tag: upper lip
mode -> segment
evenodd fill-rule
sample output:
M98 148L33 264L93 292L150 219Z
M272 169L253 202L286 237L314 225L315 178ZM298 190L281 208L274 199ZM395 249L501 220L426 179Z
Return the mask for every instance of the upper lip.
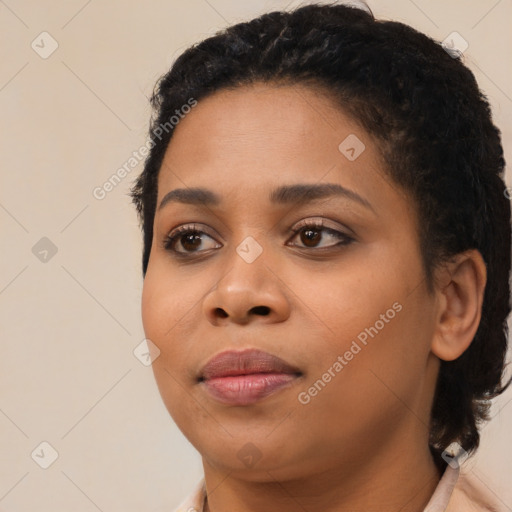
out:
M261 373L283 373L300 375L300 371L280 358L267 352L255 349L248 349L240 351L232 350L225 351L218 354L211 358L202 369L199 379L200 381L214 378Z

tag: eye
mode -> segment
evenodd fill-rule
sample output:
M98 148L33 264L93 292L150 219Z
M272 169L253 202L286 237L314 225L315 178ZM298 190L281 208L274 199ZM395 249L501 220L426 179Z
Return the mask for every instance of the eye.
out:
M163 245L164 249L173 253L177 256L185 256L195 254L222 247L214 238L201 229L195 224L189 224L177 228L165 237ZM289 244L301 248L315 248L318 250L327 250L336 246L343 246L348 245L354 241L353 238L335 229L327 227L322 219L317 220L309 220L303 221L297 226L291 230L294 234L293 239L299 237L303 245ZM333 243L321 246L320 242L331 240Z
M164 240L164 248L169 251L179 254L179 255L195 253L210 249L222 247L221 245L214 241L213 237L202 231L195 225L184 225L172 231ZM204 237L206 236L214 243L210 243L210 247L204 247L205 243Z
M292 230L295 236L291 239L299 237L301 242L305 245L301 245L291 244L301 248L313 248L326 249L338 246L348 245L354 241L354 239L343 233L334 229L326 227L322 219L318 220L308 220L301 223ZM319 243L325 240L331 240L335 242L325 246L318 246Z

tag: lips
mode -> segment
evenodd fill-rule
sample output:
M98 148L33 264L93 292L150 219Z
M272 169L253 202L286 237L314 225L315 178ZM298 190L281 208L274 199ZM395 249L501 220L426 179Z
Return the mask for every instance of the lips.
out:
M280 358L269 353L253 349L249 349L242 351L227 351L219 354L210 359L203 369L198 380L200 384L204 387L211 397L223 403L233 405L248 405L256 402L290 385L296 379L301 376L301 372L295 367L290 365Z
M241 351L229 351L223 352L214 357L206 364L201 373L201 380L206 380L216 378L259 373L278 373L295 374L301 372L278 357L263 351L252 349Z

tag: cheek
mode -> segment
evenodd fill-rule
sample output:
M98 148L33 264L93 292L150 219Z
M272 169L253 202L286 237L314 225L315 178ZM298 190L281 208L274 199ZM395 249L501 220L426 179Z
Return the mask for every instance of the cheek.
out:
M405 345L417 342L409 338L413 332L406 306L386 323L377 316L368 310L358 318L359 325L351 324L350 330L346 329L347 323L341 318L333 329L338 335L331 335L330 343L325 347L320 365L316 365L309 373L302 389L300 411L308 414L303 420L312 427L319 437L329 438L349 450L353 445L364 451L362 446L377 435L376 426L378 424L378 436L391 436L397 419L409 416L414 409L425 371L425 351L419 346L404 349ZM329 450L319 445L318 450L326 450L324 457L330 457ZM346 445L347 439L351 439L351 446ZM384 315L388 308L383 308Z
M399 280L392 277L392 271L385 273L364 261L350 261L348 259L340 264L327 267L321 272L296 272L293 276L289 275L286 281L297 300L297 308L308 318L329 338L332 349L340 349L361 331L373 324L379 319L379 315L389 309L401 294Z
M142 291L142 320L145 336L157 345L161 352L161 360L172 366L172 362L180 360L177 356L182 352L186 351L187 347L183 341L189 339L197 322L198 309L201 305L200 297L204 292L196 280L185 280L177 277L164 269L160 269L158 265L148 268Z
M428 312L430 305L423 286L413 287L421 281L421 271L415 260L399 259L400 254L387 254L383 248L378 248L378 258L361 258L358 262L346 260L346 268L332 269L328 273L315 275L314 279L305 275L295 281L293 291L301 300L306 315L321 331L321 343L315 345L315 356L309 355L309 370L304 387L310 386L324 376L329 382L321 392L323 399L318 401L318 405L325 400L335 408L337 404L350 403L352 407L359 409L382 401L382 392L391 396L392 392L386 389L386 384L400 396L413 390L416 381L422 380L432 335ZM339 355L343 358L341 370L339 364L333 367ZM325 375L329 370L337 376Z
M191 410L190 406L194 403L189 398L184 390L190 385L189 376L183 373L183 368L190 366L189 357L190 346L185 341L192 338L186 334L192 332L192 324L191 320L197 312L193 307L198 307L198 297L194 294L193 283L189 283L182 290L180 280L168 275L165 269L157 269L158 265L149 266L143 285L141 308L143 326L146 338L150 339L160 350L160 355L153 361L152 368L156 383L163 401L168 411L181 428L189 428L188 421L200 415L200 411Z
M388 300L383 301L382 307L374 309L373 304L358 316L358 326L350 321L350 329L341 317L332 329L340 335L331 337L331 342L323 358L323 366L309 376L308 387L317 382L319 391L311 408L327 422L331 414L342 419L349 410L359 425L374 425L380 421L383 426L394 415L407 415L415 409L422 391L428 370L427 364L432 336L432 326L416 300L393 301L395 295L391 294ZM342 359L341 364L335 364L340 355ZM330 369L335 377L326 374ZM329 382L324 387L320 380Z

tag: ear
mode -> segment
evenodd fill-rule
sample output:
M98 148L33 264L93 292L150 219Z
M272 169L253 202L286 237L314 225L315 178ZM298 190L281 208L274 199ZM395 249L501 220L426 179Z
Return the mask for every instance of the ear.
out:
M436 280L436 291L438 307L436 315L436 325L431 347L432 352L438 357L443 360L449 361L457 359L470 345L476 333L480 320L487 275L486 266L480 252L476 248L456 255L454 258L440 268Z

